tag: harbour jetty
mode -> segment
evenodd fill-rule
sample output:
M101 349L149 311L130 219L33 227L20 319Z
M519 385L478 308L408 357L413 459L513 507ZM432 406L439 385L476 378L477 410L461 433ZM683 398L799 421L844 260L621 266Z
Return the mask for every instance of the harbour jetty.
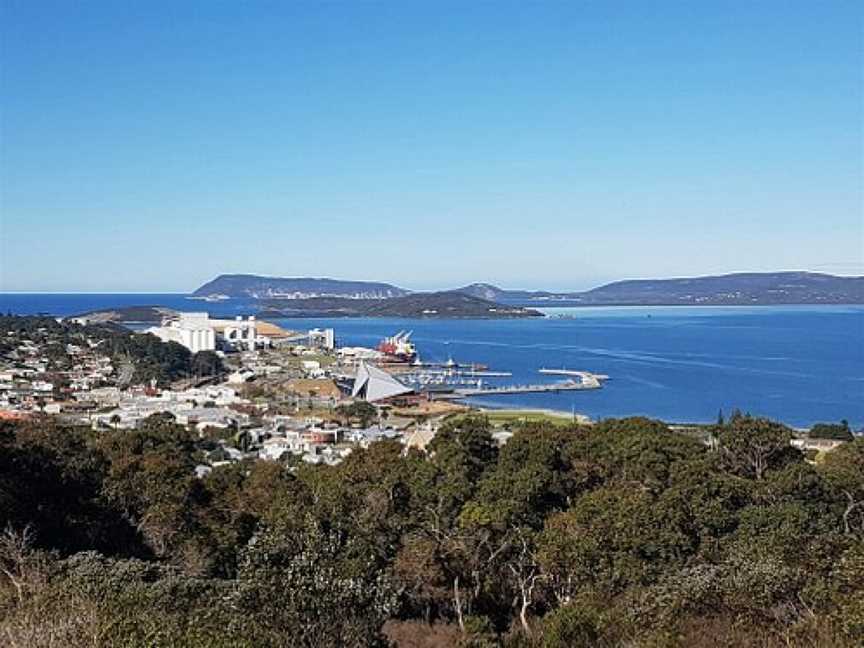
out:
M495 386L493 387L483 386L482 382L475 387L456 388L452 393L441 397L454 398L460 398L493 395L503 395L533 393L555 393L565 391L576 391L600 389L603 385L602 381L609 377L604 375L598 375L583 371L563 370L553 370L541 369L539 373L565 375L569 378L563 381L547 383Z
M553 369L541 368L537 372L546 375L558 375L572 377L578 377L583 384L588 384L593 385L593 388L598 388L602 386L602 382L609 379L609 376L604 374L594 374L590 372L584 371L564 369Z
M501 395L514 394L571 391L598 389L602 387L601 383L596 380L589 382L579 382L572 380L550 383L515 385L492 387L461 388L453 391L455 398L491 395Z

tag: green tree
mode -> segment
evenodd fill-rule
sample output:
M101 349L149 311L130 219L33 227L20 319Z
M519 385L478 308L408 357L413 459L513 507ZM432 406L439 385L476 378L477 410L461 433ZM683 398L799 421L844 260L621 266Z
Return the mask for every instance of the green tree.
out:
M343 420L346 425L350 424L354 420L358 421L362 427L368 428L371 424L378 416L378 409L372 404L362 400L358 400L346 405L341 405L336 408L336 412Z
M680 564L698 548L688 531L687 516L677 505L677 501L655 496L644 490L623 483L618 485L608 485L579 497L567 511L551 515L539 540L539 559L559 600L567 600L580 590L591 589L610 594L619 593L630 587L650 584L666 569Z
M623 419L608 419L583 432L571 447L569 460L574 464L593 465L599 468L601 478L606 481L613 480L634 481L656 492L661 490L669 483L670 475L676 463L697 457L706 452L705 447L697 441L672 432L663 422L638 417Z
M577 441L577 432L572 429L546 425L530 425L520 428L501 450L498 460L486 473L478 486L476 501L486 507L503 524L514 527L528 526L539 530L549 513L566 508L571 498L586 486L585 474L571 464L572 448Z
M821 471L827 481L834 490L843 500L843 526L846 533L856 532L860 533L864 532L864 438L859 437L852 442L843 445L828 453L821 467Z
M812 426L808 433L809 437L815 439L825 439L845 441L850 441L854 438L848 423L848 421L844 420L837 424L817 423Z
M217 376L225 373L225 368L222 359L216 352L207 350L198 352L192 355L190 363L190 372L196 376Z
M784 425L762 418L739 415L733 417L728 425L721 429L719 435L721 450L729 468L735 473L761 480L769 469L778 467L791 460L800 459L800 454L789 446L792 436L791 430Z
M450 486L455 499L466 501L485 472L494 466L498 453L497 446L491 435L491 427L487 418L479 416L470 416L443 425L430 443L428 449L433 465L440 471L442 479Z
M615 629L620 631L620 623L614 617L614 612L605 601L599 601L586 596L582 596L558 608L545 617L543 621L543 633L540 645L543 648L594 648L598 646L611 646L618 645Z
M229 603L244 615L247 627L254 627L256 633L280 637L279 645L304 646L362 647L387 645L380 630L385 621L396 610L397 596L389 580L370 563L345 562L344 557L353 553L350 549L351 538L337 531L326 531L310 518L301 529L272 527L261 529L242 553L236 590Z
M110 432L101 440L100 447L110 463L102 487L102 492L107 501L121 510L126 518L137 528L157 557L166 557L192 536L195 531L195 511L204 498L201 482L194 477L194 441L186 429L160 418L150 418L137 430Z

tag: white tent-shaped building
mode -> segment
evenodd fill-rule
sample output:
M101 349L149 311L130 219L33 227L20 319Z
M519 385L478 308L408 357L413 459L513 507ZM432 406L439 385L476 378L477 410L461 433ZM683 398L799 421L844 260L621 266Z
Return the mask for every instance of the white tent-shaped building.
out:
M369 402L373 402L392 397L413 392L413 389L408 387L386 372L365 362L360 362L352 391L352 397L361 398Z

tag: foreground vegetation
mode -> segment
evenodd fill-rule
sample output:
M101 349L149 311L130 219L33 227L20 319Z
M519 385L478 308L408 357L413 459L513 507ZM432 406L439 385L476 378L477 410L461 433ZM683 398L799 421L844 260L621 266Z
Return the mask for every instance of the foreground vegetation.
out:
M813 466L789 444L790 431L771 421L738 416L714 430L718 443L709 446L671 432L661 423L644 419L610 420L588 427L526 423L501 450L492 441L487 418L464 417L443 427L426 454L404 452L398 443L379 442L332 467L255 462L220 467L201 480L193 476L200 442L165 418L154 417L141 430L101 432L55 426L50 420L3 425L0 437L0 638L8 646L384 646L395 637L401 645L532 646L856 646L864 640L864 439L847 442Z

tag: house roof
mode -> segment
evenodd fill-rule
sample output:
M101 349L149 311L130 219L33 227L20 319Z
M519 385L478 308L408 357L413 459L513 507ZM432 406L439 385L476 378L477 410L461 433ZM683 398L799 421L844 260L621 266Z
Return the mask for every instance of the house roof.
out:
M416 429L407 436L404 442L407 447L415 448L419 450L425 450L426 446L431 442L435 435L435 431L429 427L422 427L417 429Z
M26 414L21 412L9 410L0 410L0 420L25 420L31 418Z

